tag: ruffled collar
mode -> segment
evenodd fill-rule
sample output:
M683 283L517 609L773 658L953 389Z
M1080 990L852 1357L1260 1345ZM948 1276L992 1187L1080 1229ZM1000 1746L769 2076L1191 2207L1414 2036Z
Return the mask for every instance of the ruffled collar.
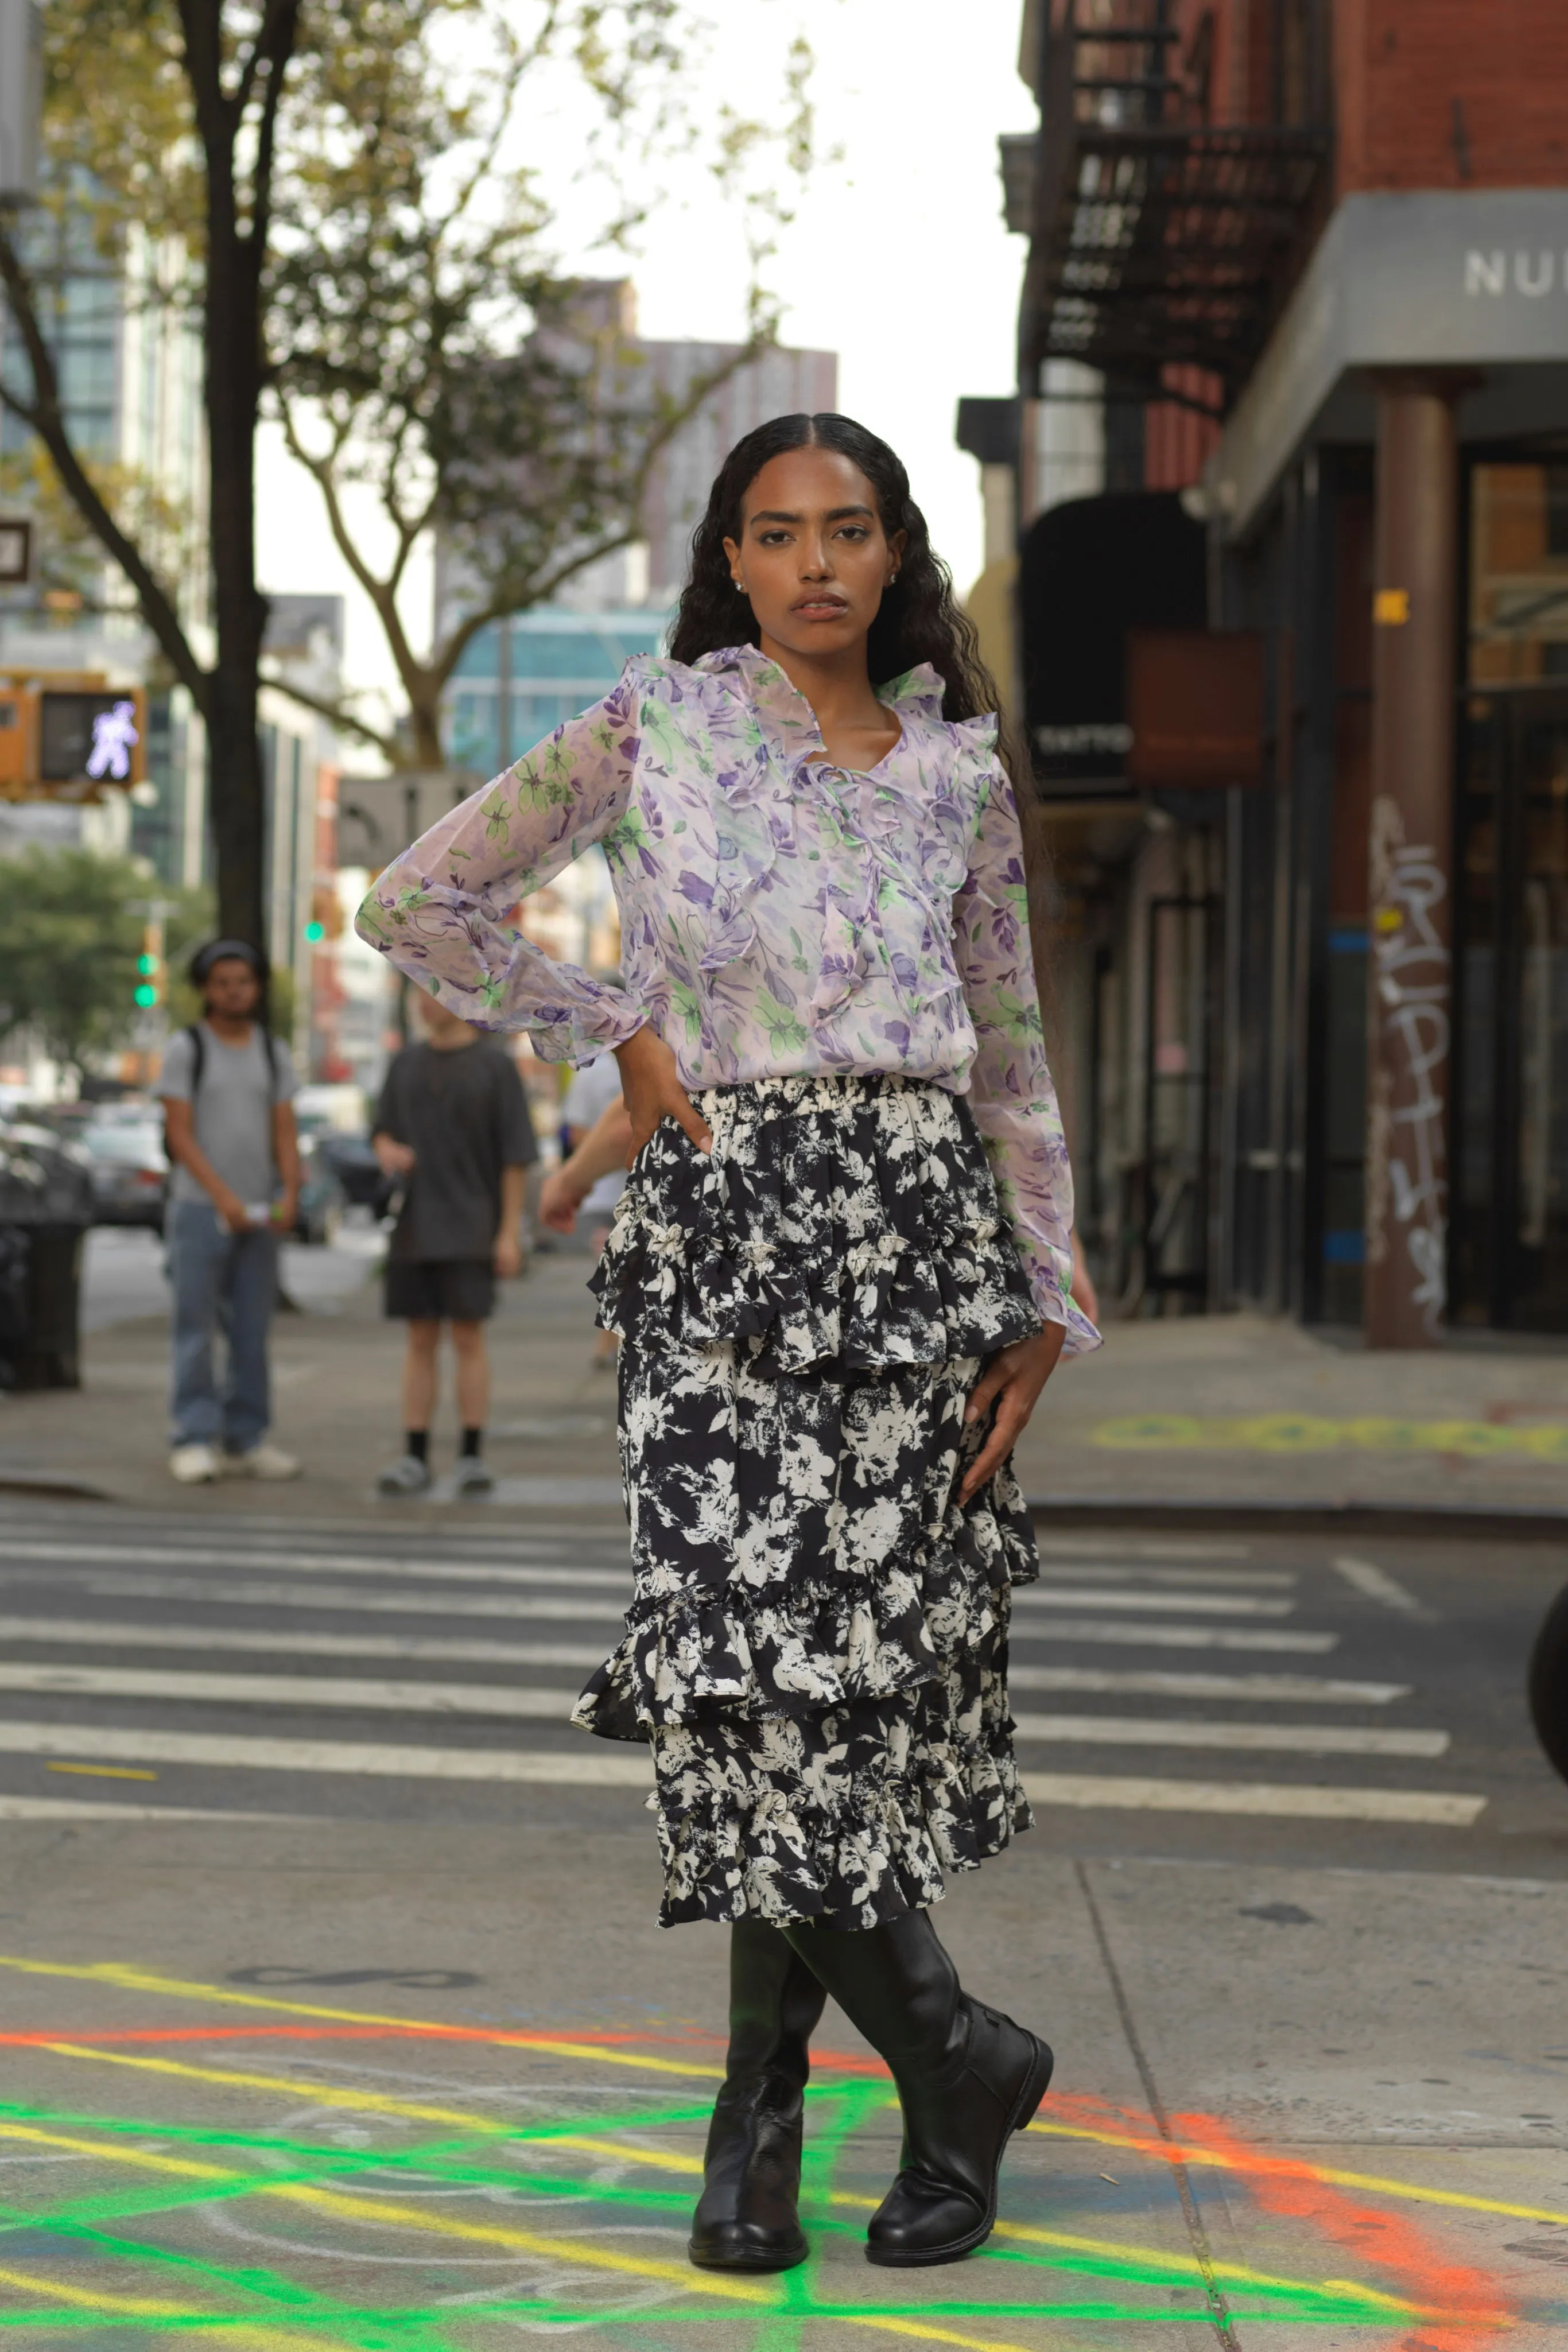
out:
M714 651L700 657L691 667L724 684L742 697L753 711L769 751L789 767L825 750L816 719L808 702L779 667L749 644ZM907 728L910 720L940 724L945 687L931 664L922 664L877 688L878 699L897 713ZM902 746L895 746L888 757L894 758ZM994 731L994 718L984 722Z

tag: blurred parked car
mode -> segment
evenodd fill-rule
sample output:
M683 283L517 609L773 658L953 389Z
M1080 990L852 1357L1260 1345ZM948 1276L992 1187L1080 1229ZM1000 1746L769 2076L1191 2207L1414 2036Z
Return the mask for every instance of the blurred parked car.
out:
M320 1135L319 1148L337 1174L348 1203L368 1208L377 1222L387 1213L395 1181L381 1170L367 1132L346 1133L331 1129Z
M137 1102L101 1108L78 1129L73 1139L88 1156L94 1199L94 1223L102 1225L141 1225L163 1233L168 1173L162 1118L150 1103Z

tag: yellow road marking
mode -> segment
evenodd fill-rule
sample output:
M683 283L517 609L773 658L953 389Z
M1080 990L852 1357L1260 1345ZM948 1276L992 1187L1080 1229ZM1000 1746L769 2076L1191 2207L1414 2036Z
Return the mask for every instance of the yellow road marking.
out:
M114 2160L136 2167L180 2176L217 2179L243 2178L228 2169L193 2159L179 2159L52 2133L39 2127L0 2118L0 2137L47 2146L92 2157L111 2157Z
M380 2114L414 2121L458 2126L468 2134L507 2135L513 2127L468 2111L400 2100L383 2094L320 2084L295 2077L278 2077L244 2071L210 2067L63 2042L49 2042L38 2045L55 2054L226 2087L244 2087L289 2095L308 2104Z
M42 2044L58 2054L224 2085L258 2088L329 2105L390 2115L404 2119L447 2124L531 2146L531 2137L510 2126L454 2110L402 2101L383 2095L222 2069L196 2067L176 2061L149 2058L64 2043ZM1131 2260L1182 2268L1181 2257L1171 2252L998 2221L996 2235L1020 2242L1096 2259ZM585 2136L560 2136L537 2142L542 2152L563 2147L688 2175L700 2175L704 2168L696 2158ZM1314 2283L1278 2277L1242 2265L1215 2264L1215 2273L1233 2284L1279 2288L1293 2292L1317 2292ZM837 2190L828 2196L828 2204L861 2211L873 2210L878 2200ZM1423 2306L1378 2296L1399 2313L1416 2314ZM1142 2144L1130 2139L1116 2143L1131 2147ZM186 2168L211 2174L212 2168ZM104 2153L81 2143L86 2152Z
M1304 2166L1299 2177L1326 2184L1423 2202L1568 2227L1568 2212L1509 2202L1384 2178L1310 2165ZM1197 2164L1243 2172L1292 2171L1297 2159L1271 2159L1260 2149L1255 2166L1225 2153L1180 2145L1168 2146L1142 2136L1096 2131L1074 2126L1037 2122L1026 2127L1031 2132L1139 2151L1170 2163Z
M685 2293L700 2293L753 2303L770 2301L769 2289L639 2257L616 2254L590 2243L453 2219L391 2201L352 2197L303 2183L271 2181L237 2170L188 2159L167 2158L0 2119L0 2136L137 2167L232 2184L238 2194L279 2197L344 2219L384 2222L563 2260L667 2283Z
M93 1982L168 1997L184 1998L297 2016L365 2025L386 2025L406 2032L411 2027L437 2041L445 2038L440 2026L408 2017L273 1999L197 1981L168 1979L154 1972L118 1963L72 1964L37 1962L16 1956L0 1955L0 1967L22 1973ZM640 2070L722 2081L725 2069L717 2065L645 2055L588 2044L498 2032L485 2036L485 2045L530 2049L543 2054L593 2061ZM454 2035L450 2038L467 2042L468 2035Z
M0 2285L114 2318L149 2317L179 2321L209 2316L187 2305L155 2298L116 2294L0 2267ZM314 2332L308 2336L270 2326L263 2320L236 2326L216 2312L211 2316L214 2332L220 2332L226 2345L257 2347L257 2352L332 2352L331 2341ZM340 2341L340 2352L350 2352Z

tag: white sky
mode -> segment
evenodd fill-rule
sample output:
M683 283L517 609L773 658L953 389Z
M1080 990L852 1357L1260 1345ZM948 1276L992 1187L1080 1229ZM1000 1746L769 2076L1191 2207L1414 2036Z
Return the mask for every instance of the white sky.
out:
M816 173L769 272L784 300L783 340L839 353L839 405L889 440L905 460L937 545L965 588L981 567L982 520L976 465L952 441L959 396L1009 394L1023 244L1003 227L996 136L1030 124L1034 104L1016 71L1021 0L819 0L808 12L795 0L728 0L698 87L744 112L761 112L783 44L798 24L813 44L820 152L843 151ZM675 174L678 193L650 222L630 267L605 254L570 257L594 274L631 274L638 289L640 330L650 338L736 340L743 328L744 259L709 193ZM389 689L395 677L375 616L331 542L315 488L268 430L262 438L258 490L258 570L264 585L278 592L343 593L348 600L346 685ZM421 643L428 627L429 569L423 565L405 599L406 620ZM533 121L529 139L547 169L551 125ZM375 755L343 742L348 765L375 767ZM564 165L574 143L564 121L556 130Z

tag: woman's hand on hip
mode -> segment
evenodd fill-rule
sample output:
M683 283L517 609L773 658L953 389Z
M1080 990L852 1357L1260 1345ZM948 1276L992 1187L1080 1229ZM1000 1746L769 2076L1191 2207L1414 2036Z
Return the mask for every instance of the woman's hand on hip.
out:
M982 1451L964 1475L958 1499L965 1503L997 1472L1029 1420L1042 1389L1059 1359L1066 1336L1065 1326L1051 1323L1036 1336L1005 1347L991 1360L971 1394L965 1412L965 1424L975 1424L994 1405L994 1427Z
M665 1117L672 1118L691 1139L700 1152L711 1150L711 1132L682 1087L674 1053L650 1027L646 1025L615 1051L622 1076L623 1097L632 1129L631 1148L625 1164L629 1168Z

